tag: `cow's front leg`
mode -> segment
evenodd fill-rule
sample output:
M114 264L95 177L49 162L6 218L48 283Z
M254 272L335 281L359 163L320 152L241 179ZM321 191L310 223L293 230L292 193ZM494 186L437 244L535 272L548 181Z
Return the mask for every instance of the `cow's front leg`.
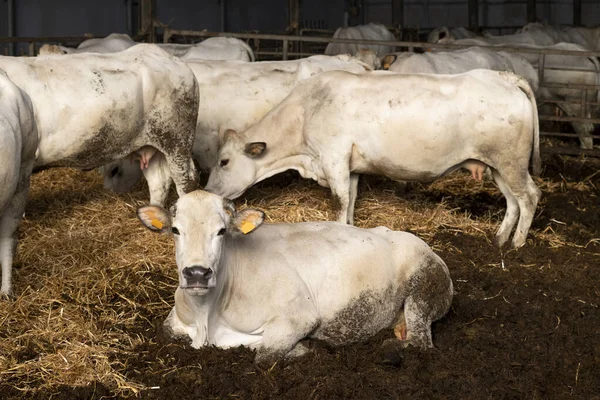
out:
M318 322L313 313L306 310L308 312L292 314L289 316L276 318L270 321L264 328L262 344L257 350L255 361L258 364L266 368L270 367L279 360L285 357L295 358L305 354L309 350L299 341L305 338L318 326Z
M26 199L30 184L30 177L33 166L33 162L28 166L21 166L22 170L19 182L17 186L16 191L7 208L0 217L0 263L2 266L2 281L0 289L0 295L3 297L8 297L12 295L12 265L17 243L17 229L25 211Z
M354 174L356 177L351 177L347 162L340 162L338 163L331 163L332 168L324 168L325 175L332 193L333 201L333 209L336 215L337 221L346 224L353 224L353 212L358 180L358 176Z

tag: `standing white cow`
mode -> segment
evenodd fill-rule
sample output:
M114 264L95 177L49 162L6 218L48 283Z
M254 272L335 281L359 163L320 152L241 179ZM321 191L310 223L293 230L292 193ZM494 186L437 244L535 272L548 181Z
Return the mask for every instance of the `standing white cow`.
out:
M164 204L172 178L180 195L197 188L197 174L191 156L191 151L197 117L199 96L197 83L191 70L182 62L153 45L139 45L125 51L111 54L78 54L61 57L45 56L32 58L18 57L0 57L0 66L17 85L31 97L39 138L35 167L39 169L60 166L87 169L94 168L137 151L141 152L144 166L148 167L144 172L150 188L150 196L152 204ZM157 150L165 155L156 162L147 163L148 155Z
M519 32L538 32L553 38L554 42L557 43L564 42L577 44L589 51L593 51L600 50L600 27L588 28L590 27L559 27L551 26L539 23L529 23L522 28Z
M150 206L138 209L138 217L151 231L174 234L179 282L175 295L175 305L164 324L172 334L190 337L194 348L211 345L225 348L243 345L257 350L256 361L268 365L283 357L299 356L309 351L300 341L305 338L320 339L332 345L340 345L365 340L387 327L394 326L398 339L388 339L403 346L410 345L425 349L432 347L431 322L444 316L452 303L453 287L446 264L421 240L409 233L392 231L384 227L366 230L332 222L314 222L294 224L263 224L264 213L249 208L238 212L230 200L202 191L196 191L179 198L171 213L160 207Z
M39 55L60 54L94 53L111 53L123 51L137 44L131 37L126 34L113 33L104 38L96 38L85 40L76 48L72 48L56 45L44 44L39 50Z
M8 77L5 72L0 69L0 212L0 263L2 267L2 282L0 290L0 295L6 296L12 294L12 268L13 256L16 249L16 232L25 209L25 203L29 186L31 174L34 164L38 138L34 120L32 104L28 96L15 85Z
M219 155L219 161L211 172L206 190L231 198L239 197L251 185L288 169L295 169L303 176L331 188L338 221L352 223L359 173L381 174L396 180L428 182L460 167L468 168L475 176L487 166L491 168L494 179L507 200L507 212L495 239L499 247L506 243L518 218L519 222L512 242L515 248L524 245L540 194L528 171L529 160L532 156L534 174L540 170L538 117L534 94L525 80L511 73L482 70L474 70L460 75L409 75L381 72L359 75L338 71L322 73L298 85L288 97L260 121L241 134L227 130Z
M318 55L298 60L248 63L231 61L210 61L187 63L199 82L200 98L193 154L195 159L202 169L211 169L216 162L220 134L224 133L226 129L243 130L259 120L287 96L299 82L320 72L332 70L344 70L358 73L370 70L369 66L348 55L329 56ZM126 192L132 190L142 176L138 163L131 163L127 158L109 164L102 169L105 187L118 192Z
M369 24L337 29L332 37L335 39L348 39L367 40L396 41L394 34L388 30L384 24L370 23ZM355 54L361 49L369 49L373 51L380 57L384 55L395 51L395 46L375 45L364 45L340 43L330 43L326 48L325 55L348 54Z
M450 52L429 52L421 54L406 52L389 54L382 59L383 68L396 73L413 74L417 73L436 74L459 74L475 69L486 69L512 72L525 78L534 92L538 90L538 73L529 62L517 54L502 52L496 52L482 47L474 47Z
M248 44L240 39L227 37L212 37L195 44L181 44L159 43L157 45L166 51L178 57L187 62L201 60L237 60L251 62L255 61L254 53Z

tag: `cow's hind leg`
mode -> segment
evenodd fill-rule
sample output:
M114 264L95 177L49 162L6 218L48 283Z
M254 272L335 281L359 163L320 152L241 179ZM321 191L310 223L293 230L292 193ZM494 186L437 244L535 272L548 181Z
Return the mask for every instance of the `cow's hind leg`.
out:
M394 333L404 347L411 345L422 349L433 348L431 330L432 322L443 317L449 309L453 298L453 286L447 267L439 257L434 256L424 262L423 266L419 270L409 281L403 309L399 311L394 328Z
M338 222L349 224L353 224L353 216L354 204L349 204L355 201L358 181L358 175L350 173L349 166L349 157L338 161L327 160L325 163L328 167L324 168L326 179L331 190L333 199L333 207Z
M7 208L0 217L0 263L2 266L2 281L0 289L0 295L4 296L8 296L12 295L12 265L17 243L17 228L23 216L25 209L27 194L29 189L32 164L22 172L14 195L10 201Z
M177 192L180 197L187 193L189 193L199 188L199 177L198 172L191 156L191 151L184 155L165 155L166 161L177 190Z
M520 172L514 172L510 170L506 170L501 172L494 170L494 179L507 199L507 212L499 230L496 236L496 244L500 247L505 244L508 238L518 216L518 222L512 243L514 248L520 247L525 243L528 231L531 225L541 193L533 181L527 170ZM516 201L518 210L513 206Z

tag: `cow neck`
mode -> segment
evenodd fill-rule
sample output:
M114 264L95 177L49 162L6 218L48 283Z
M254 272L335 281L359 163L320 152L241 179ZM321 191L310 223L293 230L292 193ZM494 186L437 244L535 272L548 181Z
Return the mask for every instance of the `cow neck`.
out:
M257 182L261 181L279 173L289 170L296 170L303 176L310 175L312 162L312 158L305 143L302 139L301 132L293 132L292 134L279 136L268 143L267 152L263 158L257 159L258 168L257 169Z

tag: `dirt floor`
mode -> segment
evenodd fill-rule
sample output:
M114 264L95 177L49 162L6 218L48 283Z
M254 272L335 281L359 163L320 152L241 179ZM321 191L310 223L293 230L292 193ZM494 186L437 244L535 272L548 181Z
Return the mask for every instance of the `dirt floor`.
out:
M435 349L425 352L407 348L398 367L382 365L379 346L394 334L388 329L367 342L332 349L315 343L311 354L296 361L282 361L265 370L254 365L252 351L243 348L227 350L209 348L194 350L184 342L173 342L162 335L161 324L172 306L177 280L171 238L153 234L138 224L134 210L148 198L143 184L132 194L114 194L104 191L98 173L57 169L35 175L15 264L15 299L0 302L0 399L90 399L135 397L150 399L284 398L289 399L560 399L565 398L600 399L600 161L554 156L546 158L542 177L535 180L544 193L525 247L503 255L490 243L505 209L505 201L491 182L474 183L466 173L456 173L431 185L413 184L403 193L395 182L373 177L361 180L355 224L364 228L382 225L415 233L427 241L448 265L457 291L449 314L432 326ZM328 191L289 173L258 185L236 202L264 209L272 222L333 219Z

